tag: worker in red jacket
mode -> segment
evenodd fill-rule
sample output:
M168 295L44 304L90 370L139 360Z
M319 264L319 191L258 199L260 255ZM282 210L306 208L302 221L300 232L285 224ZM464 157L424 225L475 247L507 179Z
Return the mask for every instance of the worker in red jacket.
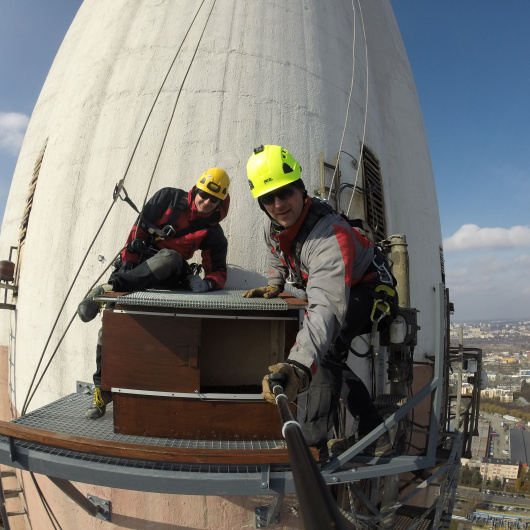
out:
M227 253L227 240L219 223L228 213L230 198L228 192L230 180L226 172L219 168L209 168L198 180L195 186L188 192L180 189L167 187L160 190L146 203L140 216L130 232L119 263L106 284L95 287L78 306L77 313L83 322L94 320L103 305L95 301L94 297L111 291L128 292L151 288L172 289L187 289L199 293L222 289L226 281L227 273L226 259ZM112 400L112 393L101 390L101 330L97 344L94 402L85 415L91 420L104 416L107 404ZM188 261L198 249L201 253L203 277L191 268Z

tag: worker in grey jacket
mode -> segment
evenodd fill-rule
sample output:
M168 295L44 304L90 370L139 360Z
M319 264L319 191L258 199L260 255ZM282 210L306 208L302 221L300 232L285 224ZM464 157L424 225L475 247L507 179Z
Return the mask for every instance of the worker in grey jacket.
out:
M328 433L335 422L342 387L343 397L352 415L359 417L359 436L364 436L382 422L363 383L345 364L351 342L355 336L372 331L371 315L377 295L375 290L381 281L377 259L385 259L376 253L373 245L325 202L308 197L302 180L300 165L288 151L280 146L266 145L255 149L247 164L247 173L252 194L268 217L265 227L265 242L268 249L269 274L267 286L248 290L243 296L273 298L282 292L286 283L305 290L308 302L304 321L286 362L269 367L270 373L282 373L286 375L285 391L290 401L294 400L300 392L308 391L308 403L301 424L307 443L316 447L325 455ZM388 440L380 439L372 451L379 456L390 449ZM269 388L267 374L263 381L263 398L275 404ZM387 282L394 283L390 273ZM387 293L395 293L389 286ZM337 448L346 448L340 442Z

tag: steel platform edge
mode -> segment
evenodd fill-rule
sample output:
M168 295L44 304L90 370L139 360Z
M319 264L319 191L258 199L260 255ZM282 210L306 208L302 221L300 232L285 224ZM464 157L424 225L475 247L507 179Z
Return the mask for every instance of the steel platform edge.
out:
M295 493L295 486L289 463L263 463L263 455L271 455L284 448L282 440L264 441L218 441L153 438L115 434L112 427L112 405L103 418L95 421L84 419L84 411L92 399L90 395L74 393L10 422L0 422L0 463L34 473L81 483L123 489L159 493L223 496L228 495L274 495ZM358 457L347 470L322 470L324 481L329 484L353 482L381 474L381 466L396 472L428 467L431 462L421 462L422 458L401 456L390 458ZM201 461L209 456L235 452L261 455L261 463L224 464ZM152 447L152 454L146 458L137 458L112 454L117 448L126 455L146 446ZM90 443L86 446L98 447L96 451L78 450L87 439ZM175 460L182 454L187 458L184 462Z

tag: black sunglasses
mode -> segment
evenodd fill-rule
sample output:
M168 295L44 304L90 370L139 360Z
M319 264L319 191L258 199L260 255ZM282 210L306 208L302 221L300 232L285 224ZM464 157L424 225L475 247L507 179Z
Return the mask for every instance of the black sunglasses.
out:
M215 204L219 202L220 202L220 198L219 198L208 193L202 190L198 190L198 193L200 197L204 200L210 200L210 202Z
M290 198L295 192L298 187L293 184L288 184L259 197L260 201L265 205L270 205L274 203L276 197L282 200L286 200Z

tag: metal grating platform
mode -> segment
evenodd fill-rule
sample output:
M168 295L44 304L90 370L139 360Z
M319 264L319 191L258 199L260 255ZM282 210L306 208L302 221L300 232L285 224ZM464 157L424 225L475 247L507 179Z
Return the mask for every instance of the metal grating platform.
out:
M414 525L417 530L428 530L432 527L433 521L433 514L427 508L407 505L404 505L397 509L394 525L394 530L406 530Z
M32 441L0 435L0 463L41 474L83 483L131 490L196 495L241 495L276 494L280 491L288 493L295 492L289 464L232 464L216 463L159 461L84 452ZM108 406L106 416L97 420L89 420L84 417L85 411L92 401L92 395L75 393L12 421L22 426L92 439L104 446L105 441L156 446L166 448L240 450L284 449L286 443L282 440L256 441L216 441L175 439L122 435L113 433L113 414L112 405Z
M262 311L285 310L289 308L287 302L281 298L266 299L262 298L242 298L243 290L222 290L206 293L192 293L188 291L153 290L140 291L123 295L117 297L117 303L130 306L181 308L200 309L233 310L258 310ZM95 298L102 301L106 298Z
M75 393L67 396L12 421L12 423L59 433L90 438L96 440L110 441L141 445L182 448L215 449L236 449L251 450L276 449L285 447L285 442L281 440L252 441L232 440L194 440L135 436L113 433L113 408L112 403L108 405L106 414L98 420L90 420L85 418L85 411L92 402L92 395Z

